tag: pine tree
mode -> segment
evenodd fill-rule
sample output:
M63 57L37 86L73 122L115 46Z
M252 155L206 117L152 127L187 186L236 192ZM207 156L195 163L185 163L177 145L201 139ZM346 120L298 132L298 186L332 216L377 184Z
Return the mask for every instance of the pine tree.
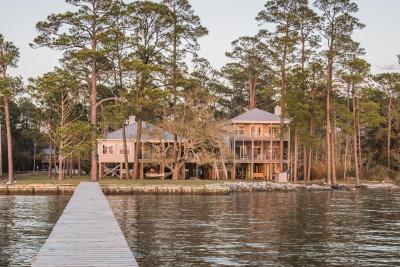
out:
M280 133L280 171L283 171L284 151L284 142L283 140L285 128L284 123L284 118L287 112L286 111L285 98L287 83L287 70L289 61L294 52L297 41L297 35L295 29L297 15L302 0L269 0L265 5L265 9L260 12L256 18L258 22L267 24L263 26L266 28L270 25L275 28L270 39L269 46L272 51L273 57L279 69L280 79L280 104L281 108ZM267 33L265 29L261 32Z
M5 40L3 36L0 33L0 70L1 74L0 83L0 92L3 98L4 109L6 125L7 139L7 145L8 175L8 183L13 182L14 178L13 148L13 144L11 126L10 104L10 100L15 94L17 89L19 89L21 83L19 79L11 78L8 74L8 69L11 67L16 67L19 57L19 51L17 47L11 42Z
M327 79L326 90L326 135L327 157L327 184L336 184L336 173L335 146L334 137L331 124L332 108L332 102L333 80L335 70L334 68L334 64L341 59L341 55L346 52L349 44L353 43L351 36L355 29L359 29L364 27L357 18L351 14L358 12L358 6L349 0L337 0L333 1L329 0L316 0L314 4L322 14L322 23L320 28L320 32L326 42L327 46L324 52L326 57L327 63L326 75Z
M92 130L91 175L91 181L97 181L97 108L98 107L97 84L101 70L101 66L107 51L103 48L104 43L109 41L113 26L112 16L114 5L118 2L111 0L66 0L67 3L72 5L76 10L67 12L60 14L53 14L49 15L46 21L38 22L36 26L39 35L34 39L35 47L42 47L44 46L63 51L66 59L73 60L74 64L83 66L87 74L85 79L89 93L90 119Z

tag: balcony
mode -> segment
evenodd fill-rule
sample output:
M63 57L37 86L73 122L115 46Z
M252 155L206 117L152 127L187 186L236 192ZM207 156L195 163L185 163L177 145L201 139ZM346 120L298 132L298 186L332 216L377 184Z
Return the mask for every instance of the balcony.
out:
M273 161L280 160L280 158L279 154L269 155L271 154L256 154L252 156L250 155L241 155L237 153L235 155L235 160L244 160L242 161L251 160L257 160L262 161L271 160ZM288 160L287 153L284 153L284 160Z
M280 159L280 142L277 140L270 141L258 140L247 140L241 139L243 140L236 140L235 142L231 142L230 145L232 156L235 160L242 160L244 161L248 160L259 161L265 161L269 160L276 161ZM288 143L289 142L285 141L283 146L284 160L288 160Z
M242 132L244 133L235 132L232 136L236 138L243 138L262 139L280 139L280 134L278 133L274 134L266 133L256 133ZM289 138L289 134L287 133L285 133L283 137L284 139L288 139Z

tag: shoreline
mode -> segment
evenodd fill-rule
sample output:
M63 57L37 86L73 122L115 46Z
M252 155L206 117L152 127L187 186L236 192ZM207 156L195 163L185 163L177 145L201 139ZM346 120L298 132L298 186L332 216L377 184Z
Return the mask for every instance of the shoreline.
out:
M224 182L212 184L198 185L173 185L169 184L163 185L134 185L130 186L124 185L100 185L102 190L105 195L228 195L232 193L251 192L280 192L303 191L355 191L365 189L370 190L377 189L398 190L400 187L391 183L366 183L358 185L350 184L340 184L333 186L314 184L304 184L284 183L262 182ZM33 184L29 185L0 185L0 195L72 195L77 187L77 185L62 185L40 184Z

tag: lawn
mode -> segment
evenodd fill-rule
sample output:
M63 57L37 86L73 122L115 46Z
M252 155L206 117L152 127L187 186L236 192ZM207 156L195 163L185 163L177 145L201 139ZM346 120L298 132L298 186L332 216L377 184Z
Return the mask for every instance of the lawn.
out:
M137 180L133 180L121 179L118 177L106 177L99 181L100 185L128 185L132 186L159 185L176 185L199 186L209 184L222 183L226 181L228 182L233 180L213 180L209 179L193 180L182 180L174 181L169 179L165 180L151 179ZM49 179L46 173L20 173L15 176L16 181L15 184L24 185L44 184L59 185L77 185L83 181L90 181L90 176L73 176L71 179L68 175L64 180L60 181L56 178ZM344 180L338 180L338 184L355 184L355 180L351 178ZM6 175L2 176L4 177L0 177L0 184L5 183L6 179ZM362 180L361 183L376 183L382 181L370 181ZM323 180L313 180L312 183L318 184L323 183ZM239 180L235 181L248 182L252 181ZM303 181L299 181L298 183L303 183ZM252 182L256 182L259 180L255 180Z
M100 180L99 183L102 185L129 185L133 186L156 185L185 185L190 186L210 184L224 182L222 181L208 179L196 180L180 180L176 181L170 180L146 179L142 180L133 180L121 179L118 177L107 177ZM56 178L49 179L47 174L25 173L23 174L17 174L15 177L15 184L20 185L48 184L55 185L77 185L83 181L90 181L90 176L73 176L71 179L68 175L64 180L60 181ZM0 181L5 182L6 176L3 176Z

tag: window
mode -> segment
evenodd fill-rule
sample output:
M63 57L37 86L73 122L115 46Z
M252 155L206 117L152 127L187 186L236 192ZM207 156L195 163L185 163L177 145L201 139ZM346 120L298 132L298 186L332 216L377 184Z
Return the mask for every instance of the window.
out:
M114 154L114 145L106 144L107 145L103 145L103 154L107 155L111 155Z
M269 135L272 136L278 136L280 134L280 130L279 126L273 126L269 127Z
M238 135L243 135L244 133L244 126L242 125L236 125L235 133Z
M260 125L253 125L251 128L251 130L252 136L257 137L263 136L262 135L262 126Z
M120 151L119 149L120 153L120 154L124 155L125 153L123 144L121 145L120 146ZM127 144L127 150L126 154L130 154L130 144Z

